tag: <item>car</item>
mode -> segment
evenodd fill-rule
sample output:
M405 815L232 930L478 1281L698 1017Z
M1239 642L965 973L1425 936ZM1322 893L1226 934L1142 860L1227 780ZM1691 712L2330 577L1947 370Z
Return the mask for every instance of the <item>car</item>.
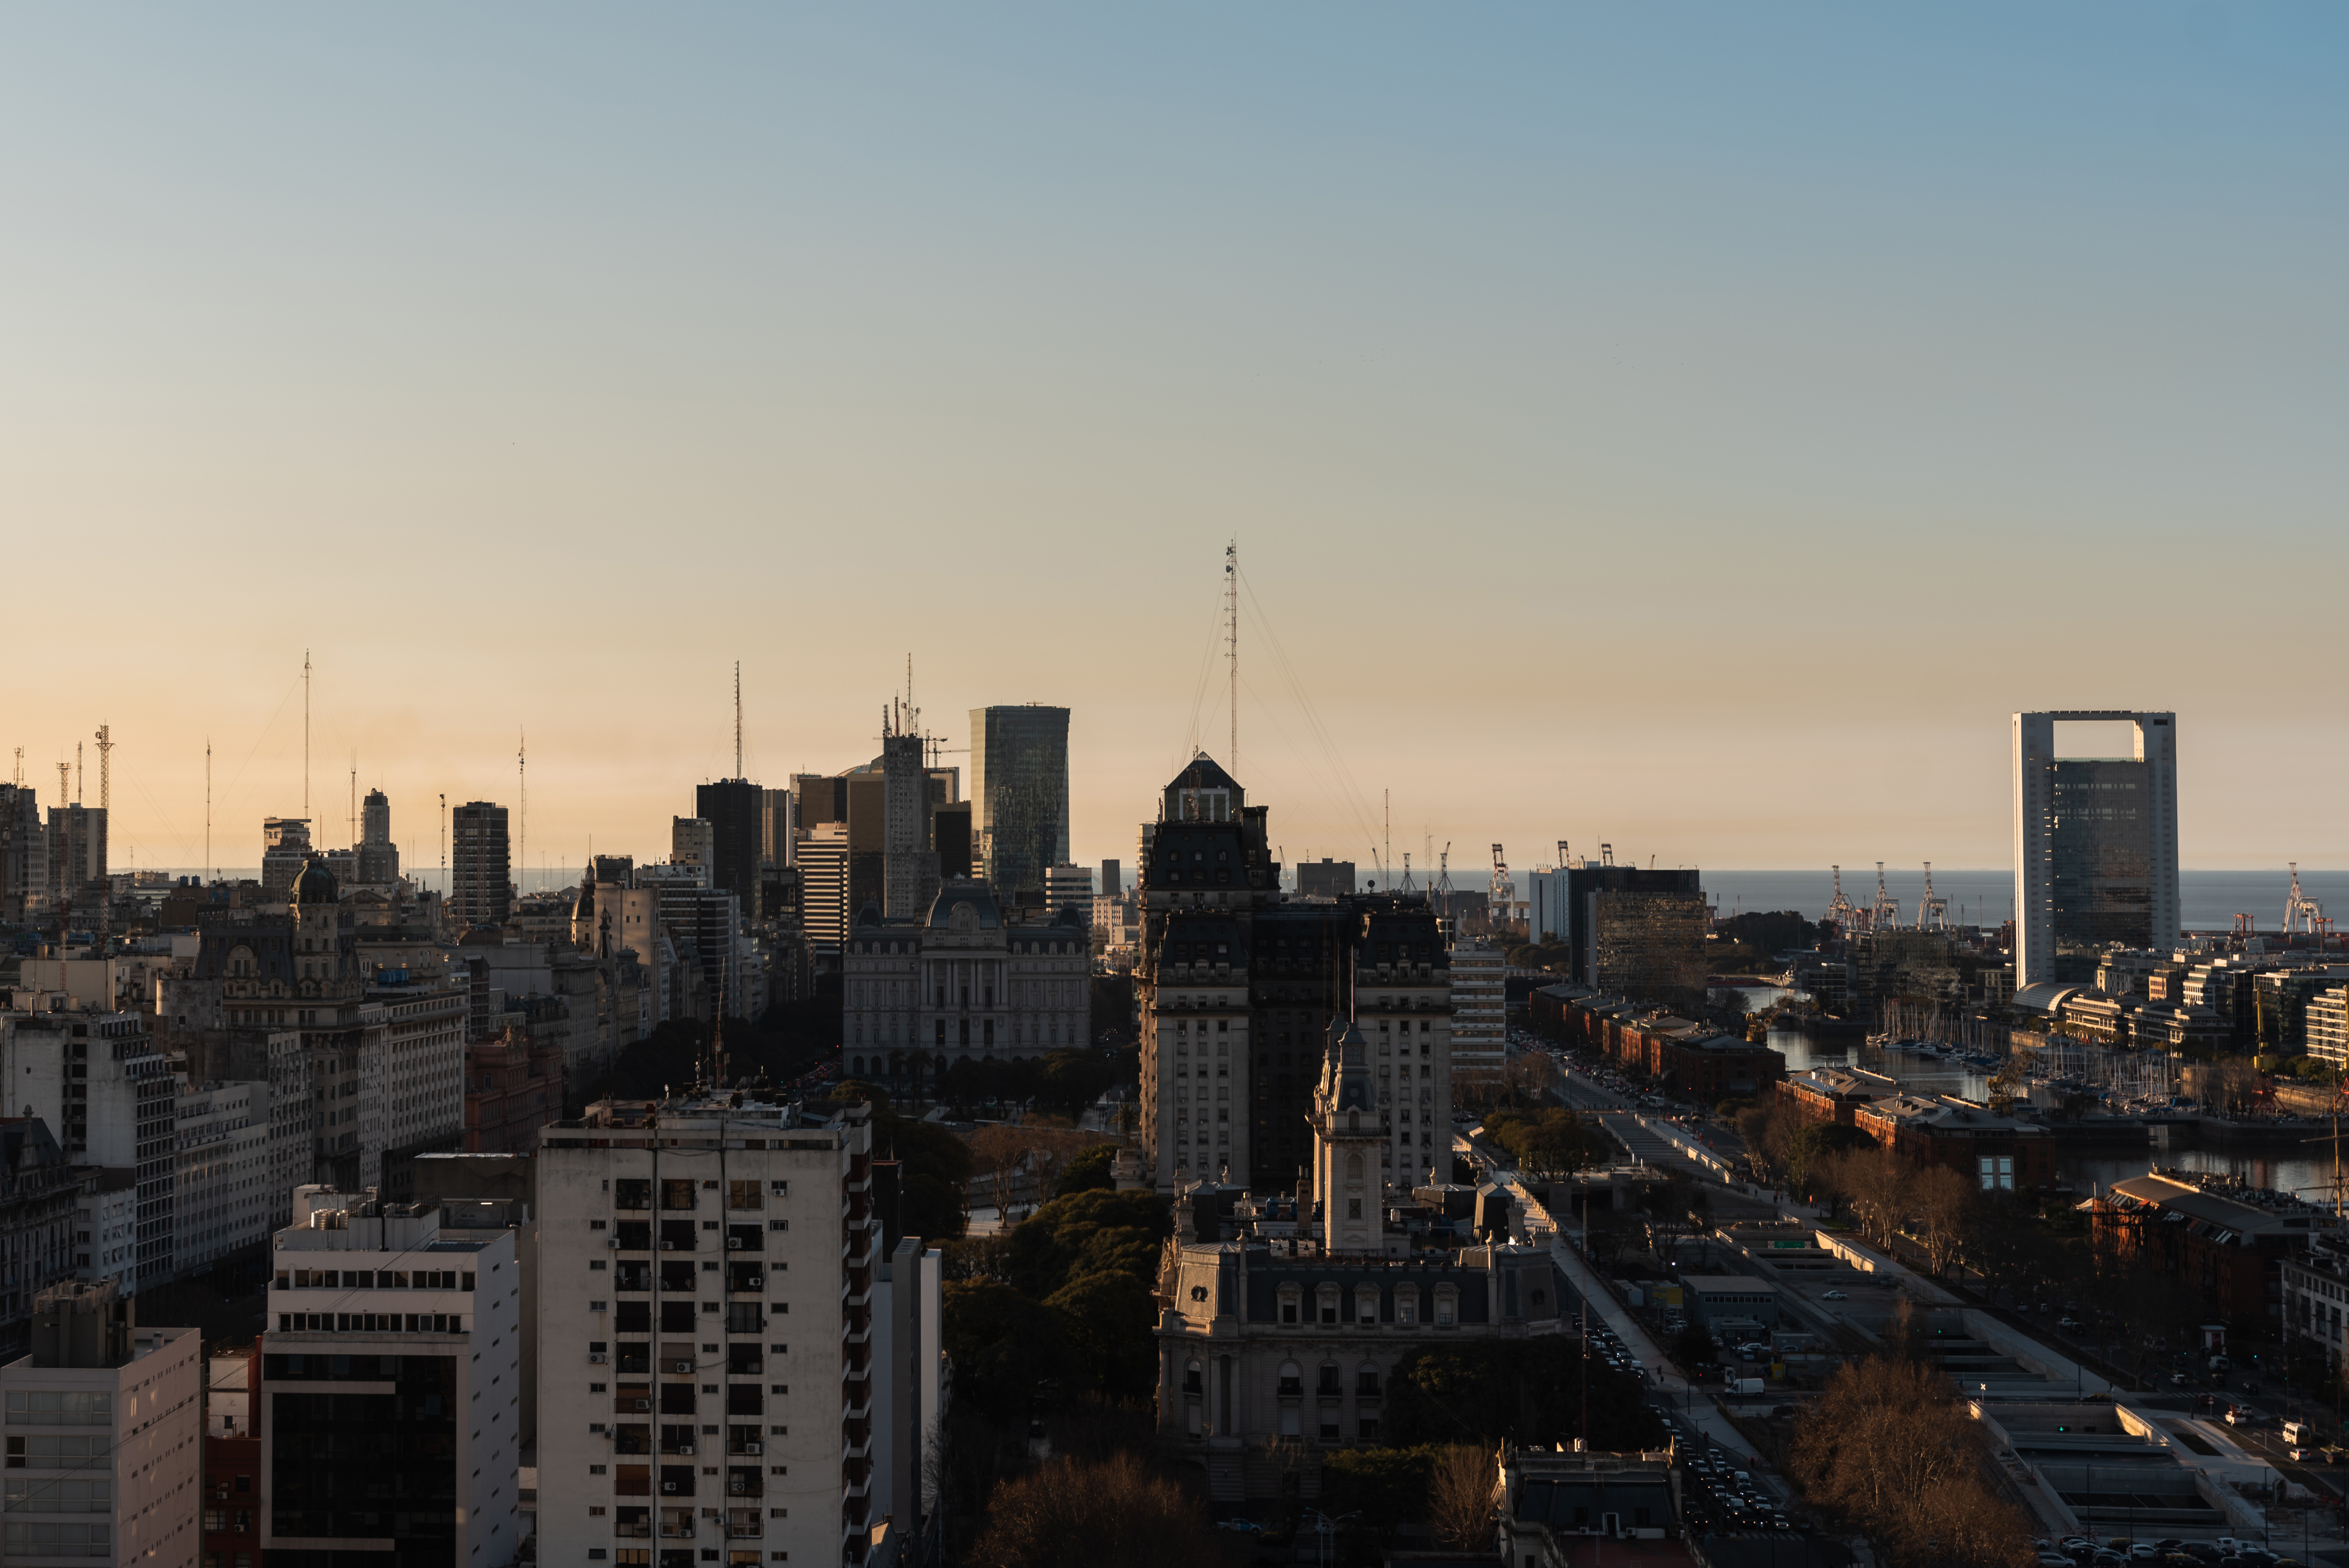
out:
M2067 1332L2074 1332L2084 1326L2079 1320L2066 1315L2059 1319L2057 1326L2062 1330Z
M1825 1301L1833 1301L1841 1302L1849 1300L1848 1293L1839 1290L1829 1290L1822 1294L1820 1300Z
M1265 1527L1253 1520L1243 1518L1234 1518L1216 1521L1215 1526L1218 1530L1241 1533L1262 1534Z

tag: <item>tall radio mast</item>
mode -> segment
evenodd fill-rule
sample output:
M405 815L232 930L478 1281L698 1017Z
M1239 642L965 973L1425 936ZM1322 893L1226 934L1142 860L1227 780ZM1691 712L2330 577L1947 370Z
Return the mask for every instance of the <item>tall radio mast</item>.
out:
M1230 714L1229 769L1235 780L1238 776L1237 710L1238 690L1237 655L1237 542L1236 537L1227 544L1226 568L1226 582L1227 651Z
M735 779L739 780L745 778L742 757L742 733L740 665L739 659L734 665L734 738Z

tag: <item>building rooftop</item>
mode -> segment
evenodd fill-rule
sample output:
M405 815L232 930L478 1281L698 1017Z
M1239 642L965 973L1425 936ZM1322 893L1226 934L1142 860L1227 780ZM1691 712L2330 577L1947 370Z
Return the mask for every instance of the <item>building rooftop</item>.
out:
M2333 1215L2292 1195L2240 1187L2230 1192L2214 1191L2185 1173L2157 1171L2112 1183L2105 1201L2125 1209L2147 1204L2221 1233L2217 1238L2298 1235L2318 1229L2331 1230L2336 1224Z
M1920 1130L1962 1135L2006 1135L2053 1136L2046 1126L1993 1111L1962 1099L1900 1094L1859 1109L1860 1116L1883 1119Z

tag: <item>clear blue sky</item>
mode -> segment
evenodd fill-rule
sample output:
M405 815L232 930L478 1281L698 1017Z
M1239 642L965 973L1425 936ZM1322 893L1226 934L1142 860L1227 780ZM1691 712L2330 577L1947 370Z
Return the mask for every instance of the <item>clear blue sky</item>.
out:
M2026 706L2178 708L2189 864L2349 863L2337 610L2349 580L2347 14L2336 5L2131 5L1859 6L12 7L0 76L0 486L16 655L5 728L36 779L102 719L117 732L118 862L194 863L211 735L221 864L254 863L261 815L300 809L299 707L280 708L307 645L318 663L316 789L338 822L350 761L393 793L399 838L429 843L431 795L512 797L515 727L531 727L533 862L598 846L656 852L696 780L730 771L730 664L744 661L754 776L864 760L909 651L929 717L962 746L968 707L1034 699L1074 707L1079 858L1121 855L1195 733L1223 749L1220 696L1194 710L1228 533L1340 767L1330 765L1262 634L1245 626L1242 769L1289 854L1366 855L1381 789L1392 790L1397 851L1433 838L1532 863L1559 837L1690 864L2004 863L2007 712Z

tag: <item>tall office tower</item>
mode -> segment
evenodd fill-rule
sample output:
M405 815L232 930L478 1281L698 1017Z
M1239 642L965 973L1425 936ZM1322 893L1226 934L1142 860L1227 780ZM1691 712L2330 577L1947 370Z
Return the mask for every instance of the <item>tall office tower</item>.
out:
M489 802L476 800L453 808L450 813L451 857L451 917L460 930L474 926L503 924L513 911L508 809Z
M2084 985L2093 978L2097 949L2115 944L2167 951L2178 939L2180 926L2175 713L2085 710L2013 714L2016 985L2050 982ZM2134 756L2127 758L2059 758L2055 725L2071 722L2128 723L2134 727Z
M98 902L108 898L108 813L105 808L87 808L78 803L52 809L48 818L49 892L54 901L71 901L78 908L89 912L94 921Z
M788 789L761 790L761 860L762 867L784 868L792 865L792 839L796 825L793 791Z
M1047 869L1070 860L1069 708L1032 705L990 707L970 710L975 850L984 877L1009 905L1020 892L1043 892Z
M43 1290L35 1300L31 1353L0 1369L8 1413L7 1504L2 1547L10 1564L97 1560L150 1568L194 1568L200 1557L204 1383L202 1335L196 1328L139 1328L130 1302L109 1281L89 1285L69 1281Z
M14 923L30 923L47 910L48 902L48 840L34 789L0 783L0 920Z
M706 818L672 818L672 838L670 864L675 867L689 867L698 872L703 885L710 885L714 882L715 834L713 826Z
M740 909L754 918L758 905L759 869L761 861L762 821L766 791L749 780L731 779L697 786L696 814L709 824L711 836L709 863L712 887L735 895Z
M761 1102L752 1090L657 1101L598 1101L581 1120L544 1128L537 1161L540 1277L538 1464L543 1501L537 1524L541 1563L650 1562L623 1553L677 1551L678 1563L849 1563L897 1491L890 1444L873 1440L903 1398L886 1378L899 1358L887 1346L895 1315L882 1309L881 1223L871 1196L871 1131L866 1107L809 1126L795 1106ZM936 1396L912 1418L926 1437ZM916 1522L900 1518L896 1529L918 1539Z
M912 919L926 913L940 885L939 858L933 841L932 824L935 809L931 779L925 767L923 737L912 731L901 708L888 723L882 740L883 893L880 911L885 918Z
M1075 907L1083 923L1090 925L1093 891L1092 868L1076 864L1056 864L1046 869L1044 887L1046 910L1055 914L1064 907Z
M1566 871L1573 980L1605 992L1638 998L1692 1004L1702 999L1709 973L1704 946L1706 907L1698 869L1658 869L1587 863Z
M252 1390L267 1470L261 1523L265 1561L323 1565L359 1553L388 1568L459 1568L513 1562L521 1542L516 1480L527 1413L522 1409L523 1285L514 1230L490 1225L448 1229L429 1205L379 1203L373 1195L303 1187L295 1194L294 1224L274 1233L259 1384Z
M368 792L362 802L361 840L357 849L356 878L360 883L387 884L399 880L399 853L390 836L390 814L388 798L379 789Z
M795 853L802 877L802 928L810 944L836 954L845 935L850 914L847 905L848 876L848 826L845 821L825 821L802 834Z
M1376 1132L1383 1180L1400 1185L1418 1180L1448 1142L1451 1109L1450 965L1435 916L1423 897L1380 892L1313 902L1282 902L1264 807L1247 805L1241 786L1203 755L1165 789L1159 821L1143 827L1138 872L1143 929L1135 974L1142 1010L1143 1148L1158 1187L1216 1177L1273 1191L1310 1180L1312 1099L1333 1020L1353 1018L1371 1047L1371 1069L1381 1087Z
M1100 868L1100 883L1096 892L1100 895L1114 898L1123 895L1121 861L1114 859L1102 861Z
M264 824L263 884L265 892L281 898L285 896L307 862L312 848L308 819L265 818Z

